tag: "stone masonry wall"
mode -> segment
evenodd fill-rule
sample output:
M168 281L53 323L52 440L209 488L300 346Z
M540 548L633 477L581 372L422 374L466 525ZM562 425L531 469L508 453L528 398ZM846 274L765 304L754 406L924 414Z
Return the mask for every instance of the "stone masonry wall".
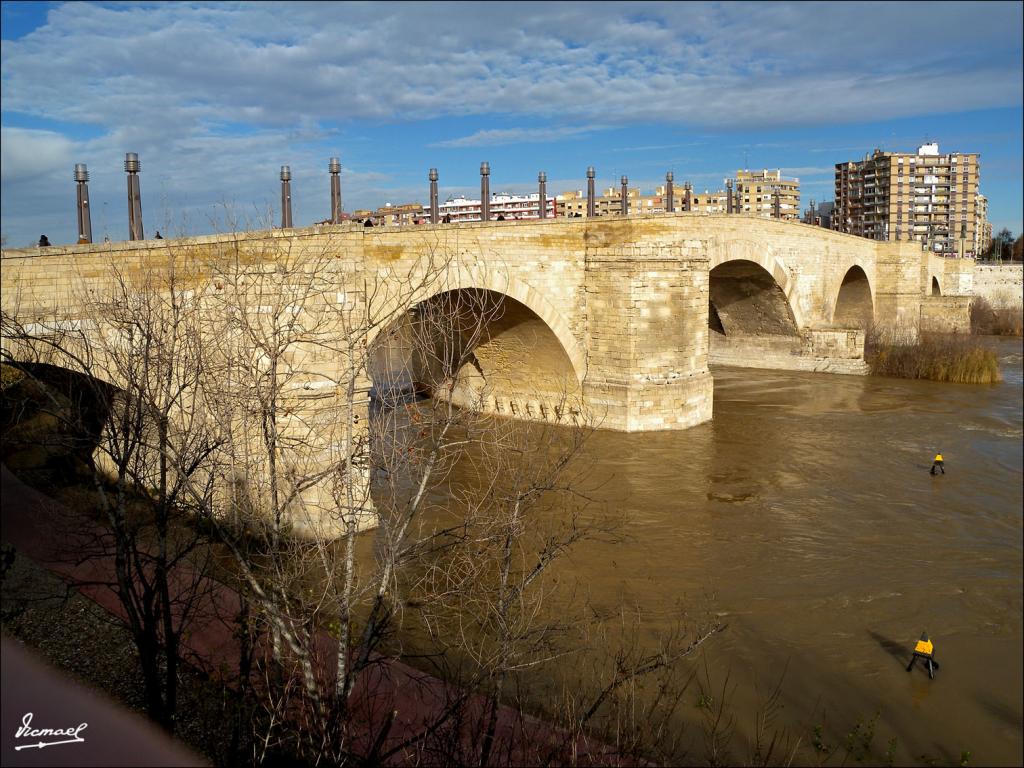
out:
M920 330L927 331L949 333L970 333L970 305L972 296L951 296L928 296L923 299L920 309Z
M359 304L369 286L374 301L412 304L444 290L481 288L506 294L535 312L560 342L586 397L605 414L607 427L619 429L680 429L711 417L711 378L707 372L709 271L727 261L743 259L759 265L777 282L788 300L800 335L800 364L828 368L828 360L856 360L855 343L833 322L843 277L859 267L870 286L876 322L917 327L931 266L917 244L881 243L802 224L750 217L683 213L668 215L641 214L622 219L567 219L370 229L349 225L196 238L186 241L148 241L6 251L3 258L3 307L29 319L71 317L82 290L102 291L112 263L132 276L166 268L174 254L193 253L196 265L211 257L249 259L254 270L275 269L274 261L302 256L322 259L337 284L328 299L340 305ZM962 264L942 264L942 279L964 293L968 271ZM197 289L213 278L196 269ZM312 360L327 373L337 360Z
M1024 263L999 265L977 264L975 268L973 289L974 294L984 298L995 307L1020 307L1024 302Z

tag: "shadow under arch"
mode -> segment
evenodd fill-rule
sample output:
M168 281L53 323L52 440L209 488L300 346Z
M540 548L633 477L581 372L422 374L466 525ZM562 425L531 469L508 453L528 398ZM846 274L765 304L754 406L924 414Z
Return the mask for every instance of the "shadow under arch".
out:
M789 307L789 313L794 320L797 328L803 328L805 323L800 306L795 300L790 301L796 287L784 262L778 258L766 252L762 244L755 241L739 240L721 244L712 251L709 267L717 276L725 273L715 271L729 264L745 263L759 266L767 276L771 278Z
M449 398L457 405L519 417L547 420L559 420L559 404L581 397L581 376L556 332L534 309L506 293L479 287L442 289L416 302L399 321L372 342L370 372L376 401L381 402L413 393Z
M709 272L709 303L708 314L710 363L743 367L762 367L765 356L789 356L799 354L802 339L793 309L782 287L771 273L759 263L744 259L734 259L719 263Z
M450 268L443 283L425 286L416 291L407 301L410 309L442 293L460 290L482 290L506 296L523 305L544 322L548 329L558 340L572 367L577 384L582 385L587 372L587 352L583 345L579 343L563 315L543 293L509 276L493 270L476 270L457 263ZM378 342L375 334L366 341L372 345ZM391 332L394 328L378 330L378 334Z
M942 296L941 288L937 277L933 275L931 282L931 296Z
M843 278L835 303L832 321L835 326L865 328L872 323L874 316L873 302L871 286L867 276L862 267L855 264L848 269Z
M94 470L94 458L110 413L111 404L120 392L120 388L108 382L81 372L49 363L4 360L4 365L21 372L24 378L5 386L0 403L0 431L3 435L0 459L15 469L19 460L28 468L53 473L55 479L70 480L84 468Z
M714 267L709 273L709 326L725 337L759 337L776 336L799 337L799 331L793 310L782 288L773 276L761 264L743 259L726 261Z

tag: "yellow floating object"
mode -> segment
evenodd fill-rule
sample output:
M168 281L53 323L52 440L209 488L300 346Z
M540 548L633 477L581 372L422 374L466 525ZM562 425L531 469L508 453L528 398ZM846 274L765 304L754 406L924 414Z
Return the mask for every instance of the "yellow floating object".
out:
M915 649L915 653L931 656L933 652L933 643L929 640L918 640Z
M935 457L934 461L939 462L943 461L943 458L941 454L937 454Z

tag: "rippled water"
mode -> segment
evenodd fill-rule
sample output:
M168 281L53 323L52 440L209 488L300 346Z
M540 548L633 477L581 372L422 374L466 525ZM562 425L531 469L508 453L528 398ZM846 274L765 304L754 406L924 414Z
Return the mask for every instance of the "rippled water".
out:
M686 431L633 434L599 432L588 442L586 459L597 477L612 479L599 490L597 500L628 515L629 542L614 544L583 543L572 553L571 569L591 595L611 606L622 600L643 610L651 638L671 606L707 595L729 628L710 642L697 665L721 682L729 673L739 733L750 731L758 699L785 671L780 726L806 734L824 716L843 734L858 721L880 715L875 744L882 752L890 736L898 736L897 763L928 756L956 765L963 750L970 750L972 764L1022 764L1022 593L1022 342L995 340L1005 381L993 386L966 386L891 379L723 368L715 370L714 421ZM904 669L915 640L927 629L941 668L935 681ZM937 451L944 455L947 475L932 477L928 470Z
M826 709L829 722L850 724L880 712L879 736L898 735L904 760L924 754L955 761L968 749L975 764L1022 764L1022 360L1020 341L997 342L1005 382L992 386L966 386L902 380L733 369L716 369L714 421L684 432L629 435L599 433L588 447L597 473L614 475L607 498L630 512L632 541L606 552L594 546L573 556L580 577L598 594L618 594L653 611L681 596L714 593L713 604L730 625L707 649L712 670L737 682L736 714L753 708L753 689L765 690L789 663L783 684L786 720L812 722L816 702ZM932 637L941 669L935 681L904 671L906 655L896 658L897 648L909 650L923 629ZM936 451L945 457L947 475L933 477L927 472Z

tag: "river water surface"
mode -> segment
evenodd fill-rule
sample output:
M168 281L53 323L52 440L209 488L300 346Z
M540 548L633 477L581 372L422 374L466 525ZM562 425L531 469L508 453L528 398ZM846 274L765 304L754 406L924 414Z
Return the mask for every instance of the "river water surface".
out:
M597 477L609 479L597 492L597 501L627 516L628 541L614 544L582 542L565 564L594 601L639 606L651 643L672 606L691 601L708 605L729 626L705 645L693 666L720 682L729 674L738 733L749 733L758 703L781 677L783 710L775 725L797 736L825 719L841 733L878 713L875 748L880 755L891 736L898 737L897 764L931 758L954 765L967 750L974 765L1022 765L1022 590L1022 342L995 340L1005 381L993 386L969 386L883 378L724 368L715 369L714 420L686 431L630 434L600 431L587 442L585 459ZM904 671L920 632L929 632L941 668L933 682L920 669ZM945 457L946 475L931 476L928 470L937 451Z
M879 736L888 731L899 737L904 759L927 755L955 762L963 750L971 751L974 764L1022 764L1022 392L1021 341L998 342L1004 382L993 386L966 386L894 379L735 369L715 369L714 421L683 432L626 435L599 432L587 447L599 473L616 476L608 496L629 511L632 542L608 552L579 553L573 560L595 592L621 593L631 601L657 609L662 601L709 592L729 627L705 651L721 676L727 667L736 683L739 713L755 681L762 691L786 668L783 699L793 718L812 718L816 702L825 708L830 722L850 724L880 712ZM942 667L935 680L903 671L915 639L927 629ZM927 471L936 452L944 455L947 475L931 476Z

